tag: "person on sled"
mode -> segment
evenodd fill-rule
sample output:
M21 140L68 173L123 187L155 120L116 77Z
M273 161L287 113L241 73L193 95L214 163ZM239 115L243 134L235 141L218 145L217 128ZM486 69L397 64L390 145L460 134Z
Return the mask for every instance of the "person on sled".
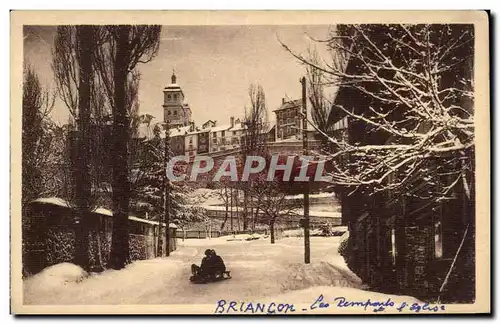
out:
M212 248L211 252L210 263L212 267L211 271L216 279L217 278L222 278L225 271L226 271L226 267L224 263L222 258L218 255L216 253Z
M218 278L222 278L223 274L226 269L225 265L221 257L216 254L214 250L208 249L205 252L205 257L202 259L201 266L197 266L196 264L192 264L191 268L193 276L194 277L199 279L208 280L206 279L213 280Z

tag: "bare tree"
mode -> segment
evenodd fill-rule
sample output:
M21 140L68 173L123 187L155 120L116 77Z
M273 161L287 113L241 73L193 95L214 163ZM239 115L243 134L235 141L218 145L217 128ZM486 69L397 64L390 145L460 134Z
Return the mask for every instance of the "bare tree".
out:
M30 66L24 68L23 94L22 107L22 204L23 206L46 191L44 172L49 166L52 151L51 144L54 139L51 122L47 118L51 111L54 105L54 96L50 94L48 90L43 89L36 73Z
M156 56L159 46L160 26L142 26L121 25L117 26L107 26L100 28L100 39L104 42L94 63L98 71L107 94L107 98L112 108L113 116L113 172L112 181L113 203L113 233L110 260L111 266L116 269L122 269L129 261L129 241L128 220L130 193L129 168L129 152L128 148L130 136L130 110L133 94L127 86L131 73L138 63L146 63L150 61Z
M231 202L231 188L230 188L228 183L226 182L219 182L218 189L217 187L216 193L217 197L222 200L223 203L225 207L225 216L220 228L220 231L223 231L229 217L229 206ZM230 226L232 232L233 230L233 219L231 214L231 220Z
M308 97L311 107L311 120L315 123L316 127L329 136L332 136L333 128L331 123L329 123L329 118L333 102L333 95L327 93L327 90L330 86L324 72L310 65L306 65L306 70L308 82ZM320 64L321 59L316 49L310 49L308 57L314 65ZM322 136L322 151L331 152L331 145L329 142L327 137ZM340 63L336 63L340 66Z
M262 86L260 85L251 84L249 88L250 107L245 109L245 116L243 121L244 129L244 133L241 142L241 148L243 161L246 161L247 157L253 155L258 155L263 156L266 152L266 145L268 126L268 113L266 103L265 93ZM243 193L243 231L248 229L248 197L249 189L245 184L241 186Z
M78 38L77 28L73 26L58 26L54 45L52 67L55 77L57 93L66 106L70 114L68 134L71 143L77 144L79 131L78 126L74 130L75 122L79 123L79 112L80 64ZM90 143L90 172L88 176L91 182L91 190L90 205L94 207L102 203L101 194L107 190L109 182L106 165L106 145L109 135L107 131L111 121L111 110L105 94L102 82L93 70L90 85L90 117L89 126L91 130L87 136ZM95 57L95 50L103 44L99 36L97 27L92 27L93 37L93 50L92 57ZM66 197L71 203L74 199L75 193L67 190Z
M352 129L365 129L347 140L328 135L312 123L314 127L332 143L332 183L355 190L361 190L375 194L388 192L396 198L408 195L417 195L433 204L446 200L458 190L463 191L468 199L473 199L474 177L474 123L472 62L473 56L473 27L468 25L435 25L341 25L325 42L331 51L348 58L348 64L344 67L333 62L319 62L294 52L284 45L287 50L310 69L323 74L328 84L338 87L350 96L357 96L366 102L365 107L351 107L347 98L338 98L329 116L328 123L334 122L342 116L346 116ZM426 191L416 194L414 189L426 182ZM342 162L339 157L347 158L349 163Z
M273 245L275 242L275 226L277 221L280 217L287 216L296 215L300 206L295 199L287 199L287 195L284 189L284 185L278 178L273 181L267 181L267 175L262 173L262 176L253 182L250 190L252 195L256 201L258 208L262 212L269 222L270 234L270 240Z
M91 175L91 119L92 97L94 78L94 72L92 64L96 46L95 41L95 28L87 25L77 26L78 27L63 26L58 27L53 56L53 70L56 78L56 82L59 95L68 108L70 113L77 122L76 153L73 177L74 181L74 201L77 209L75 249L75 263L89 269L88 243L88 227L86 214L90 211L92 205L91 198L92 194Z

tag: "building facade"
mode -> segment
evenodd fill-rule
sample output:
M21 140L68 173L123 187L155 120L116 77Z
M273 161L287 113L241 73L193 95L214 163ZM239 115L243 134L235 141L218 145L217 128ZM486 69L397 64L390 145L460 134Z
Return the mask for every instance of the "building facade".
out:
M300 113L302 109L302 104L300 99L290 101L286 101L284 97L282 100L282 105L277 109L273 111L276 115L276 124L275 133L276 141L285 140L291 138L301 139L301 126L302 118Z
M172 128L170 130L170 146L174 156L186 155L186 146L185 139L186 135L189 130L190 126L185 126L181 127L177 126L178 127Z
M210 152L209 140L209 136L210 134L209 129L204 129L206 130L202 130L197 133L197 153L200 154L206 154Z
M189 129L187 133L186 131L185 138L185 155L186 155L191 158L197 155L198 143L198 132L195 127L193 122L189 127Z

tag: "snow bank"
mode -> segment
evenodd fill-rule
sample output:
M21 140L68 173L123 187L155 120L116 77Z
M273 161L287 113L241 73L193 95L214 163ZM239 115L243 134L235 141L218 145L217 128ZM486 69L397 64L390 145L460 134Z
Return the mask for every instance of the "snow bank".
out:
M226 240L227 241L248 241L257 240L263 238L267 238L268 236L269 235L251 234L236 234L238 235L233 235L221 237L221 238Z
M301 227L300 229L288 230L283 231L283 237L302 237L303 235L304 230Z
M39 273L25 280L26 285L31 289L47 291L48 290L57 289L63 287L69 283L74 283L79 282L88 277L88 273L78 266L70 263L61 263L46 268Z
M45 271L24 281L24 303L44 305L49 304L71 304L75 305L110 304L124 304L145 303L144 297L170 286L174 277L179 277L179 273L185 270L185 264L178 260L161 258L137 261L130 264L123 270L107 270L99 274L92 275L79 280L79 268L71 264L65 264L66 269L59 271L60 269ZM65 278L65 283L61 284L61 278ZM69 271L71 266L73 271Z
M315 286L331 286L342 287L361 288L361 280L347 269L342 266L338 267L337 265L329 262L323 261L309 264L298 263L288 264L286 275L279 278L278 279L282 288L282 291L299 290ZM337 263L343 264L342 260L338 260Z

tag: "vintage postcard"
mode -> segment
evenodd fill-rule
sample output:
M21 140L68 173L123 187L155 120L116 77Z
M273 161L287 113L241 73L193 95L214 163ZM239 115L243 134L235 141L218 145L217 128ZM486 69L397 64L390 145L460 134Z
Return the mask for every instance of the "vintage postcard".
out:
M488 14L481 11L128 11L12 11L11 16L11 313L16 314L191 314L236 315L399 314L490 313L490 115Z

